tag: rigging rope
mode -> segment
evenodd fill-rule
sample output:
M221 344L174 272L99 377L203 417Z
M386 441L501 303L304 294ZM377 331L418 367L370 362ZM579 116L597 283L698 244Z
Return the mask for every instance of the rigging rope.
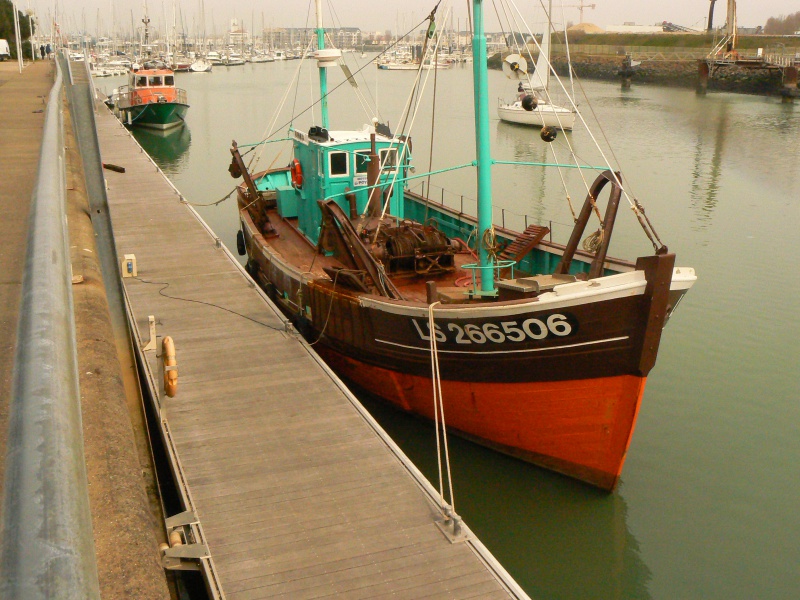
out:
M239 186L235 186L229 193L218 200L210 203L196 203L190 202L186 200L182 197L184 202L192 206L203 207L215 206L220 204L230 198L231 195L237 191L238 187Z
M630 183L624 176L625 184L617 177L616 172L611 163L586 122L582 113L578 108L573 96L568 93L563 82L550 62L549 68L556 81L566 94L575 113L586 129L591 139L611 173L613 183L620 188L631 209L636 216L643 230L658 251L658 246L654 240L663 246L647 217L644 215L642 205L628 190ZM594 111L592 103L588 101L589 97L583 88L582 81L577 75L568 60L570 81L577 80L582 93L587 100L591 112L615 162L619 163L607 136ZM541 47L524 20L522 19L525 29L541 53ZM572 147L569 138L564 137L572 155L576 160L576 166L578 156ZM509 4L521 18L521 13L514 0L506 0ZM589 186L582 171L578 170L589 194ZM548 14L548 33L552 28L552 17ZM594 209L599 218L599 212L593 198L591 200ZM544 2L540 0L540 4L544 10ZM518 25L516 15L513 22Z
M422 66L428 53L427 52L422 55L420 67L417 71L414 86L405 106L402 114L405 114L403 129L399 130L405 135L406 141L402 144L402 148L397 159L397 168L394 170L391 184L392 188L396 183L400 170L399 166L401 165L408 149L408 145L407 141L416 120L421 104L417 101L408 129L407 134L404 129L408 121L411 110L411 106L415 92L422 74ZM383 220L390 203L390 196L383 205L380 219ZM428 71L419 93L420 96L424 91L430 78L430 71ZM438 49L442 36L438 33L436 39L434 50ZM373 244L377 239L381 225L379 221L373 240ZM440 3L438 3L428 18L431 19L435 18L435 13ZM386 164L381 162L381 171ZM388 160L390 153L387 152L386 159ZM436 65L434 65L434 73L436 70ZM394 147L394 141L390 147Z
M484 230L481 243L488 255L489 260L494 265L497 261L497 254L500 248L499 244L497 242L495 228L493 224L491 227Z
M430 172L433 171L432 164L434 152L435 128L437 84L438 66L438 44L434 56L435 61L434 76L434 81L432 99L431 131L430 138L431 136L429 155L429 174L427 178L427 189L430 190L430 185L431 177ZM429 203L425 202L425 220L427 223L429 212Z
M503 10L503 14L507 20L512 30L521 31L522 29L516 15L511 11L506 11L506 4L504 1L501 5ZM522 54L526 53L532 64L536 65L528 43L526 42L524 52L519 43L519 39L517 34L511 34L511 38L517 53ZM579 166L577 157L570 140L567 136L562 136L565 142L575 165ZM523 18L522 22L528 30L528 33L541 54L542 50L541 46L531 32ZM573 106L577 115L577 106L556 75L557 80ZM544 11L547 16L547 24L545 30L547 35L551 34L552 25L552 21L546 10ZM549 105L553 106L552 99L549 88L544 88L545 100ZM583 182L584 187L588 194L590 187L589 183L581 171L580 176ZM530 76L526 71L525 76L528 85L533 92L533 84ZM560 128L563 129L560 115L556 112L553 112ZM567 196L569 199L569 193L565 181L562 175L562 185ZM554 70L548 56L547 68L555 75ZM541 80L541 74L534 73ZM540 3L544 10L544 3L540 0ZM570 204L570 208L573 213L574 219L574 210ZM552 150L555 152L553 143L551 143ZM511 27L512 19L514 27ZM518 13L518 8L514 6ZM511 17L509 17L509 12L511 12Z

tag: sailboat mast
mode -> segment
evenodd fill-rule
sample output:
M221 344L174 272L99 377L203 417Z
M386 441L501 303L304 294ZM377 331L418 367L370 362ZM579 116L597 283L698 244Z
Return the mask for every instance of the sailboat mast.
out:
M326 129L328 128L327 78L327 69L320 64L319 65L320 90L321 100L322 127ZM325 46L324 43L324 32L322 16L322 0L315 0L316 7L317 43L318 50L323 50Z
M487 54L487 43L484 29L483 0L473 0L473 14L474 24L472 45L473 51L474 104L475 118L478 200L478 221L477 242L480 268L480 292L489 293L495 291L493 261L484 242L486 231L492 228L492 189L491 170L492 162L490 145Z
M549 89L550 73L550 61L552 34L552 0L549 0L546 18L546 24L540 48L540 54L536 62L534 74L538 79L540 88L546 91Z

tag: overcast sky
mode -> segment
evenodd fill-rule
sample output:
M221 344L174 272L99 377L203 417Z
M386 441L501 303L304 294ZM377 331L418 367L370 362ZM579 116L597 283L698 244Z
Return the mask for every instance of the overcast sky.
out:
M587 4L596 4L596 9L584 8L584 21L603 27L631 22L642 25L651 25L665 21L699 29L705 26L710 0L588 0ZM323 0L326 25L359 27L363 30L407 30L423 19L435 4L435 0ZM303 27L313 25L313 0L203 0L208 33L214 28L219 36L226 30L231 18L236 17L243 21L247 30L260 30L263 16L264 25ZM130 30L131 13L138 24L143 14L144 0L17 0L19 9L33 8L42 20L53 14L57 4L69 31L85 22L88 30L94 33L99 15L102 30L111 30L112 16L118 27ZM776 17L800 11L799 0L739 0L737 8L739 27L763 26L769 17ZM543 21L541 3L548 0L505 0L504 6L517 5L534 31L543 30L535 24ZM191 29L199 20L201 0L174 0L187 28ZM148 0L148 10L153 25L163 22L165 13L171 23L173 0ZM440 16L449 6L453 14L453 24L465 29L467 0L442 0ZM499 29L494 7L496 2L501 13L500 0L486 0L484 4L487 12L487 31ZM576 7L583 0L563 0L565 21L579 23L579 11ZM722 25L725 21L727 0L717 0L714 19L715 24ZM554 20L561 21L561 0L553 0ZM312 14L308 22L309 3L312 7ZM333 16L329 10L332 5L335 11Z

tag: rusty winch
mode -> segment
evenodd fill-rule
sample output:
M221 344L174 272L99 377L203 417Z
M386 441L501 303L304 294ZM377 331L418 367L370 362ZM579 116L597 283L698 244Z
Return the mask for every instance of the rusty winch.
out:
M437 228L405 221L396 226L380 227L378 238L370 247L373 257L382 262L388 273L396 275L405 273L412 274L432 274L454 270L454 255L460 247ZM364 235L371 241L374 231L364 231Z

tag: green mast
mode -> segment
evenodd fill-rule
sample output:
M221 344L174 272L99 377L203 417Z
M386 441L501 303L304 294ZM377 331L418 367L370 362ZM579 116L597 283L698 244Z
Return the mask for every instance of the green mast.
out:
M477 242L479 250L480 278L480 290L484 293L491 293L495 291L493 261L483 243L485 232L492 228L492 192L491 169L492 163L490 147L489 122L487 48L482 7L483 0L473 0L474 29L473 34L473 70L477 171L478 197L478 221Z
M327 130L329 126L328 115L327 90L327 68L318 61L318 66L320 82L321 104L322 126ZM322 14L322 0L316 0L316 29L318 52L324 50L325 46L324 37L324 32Z

